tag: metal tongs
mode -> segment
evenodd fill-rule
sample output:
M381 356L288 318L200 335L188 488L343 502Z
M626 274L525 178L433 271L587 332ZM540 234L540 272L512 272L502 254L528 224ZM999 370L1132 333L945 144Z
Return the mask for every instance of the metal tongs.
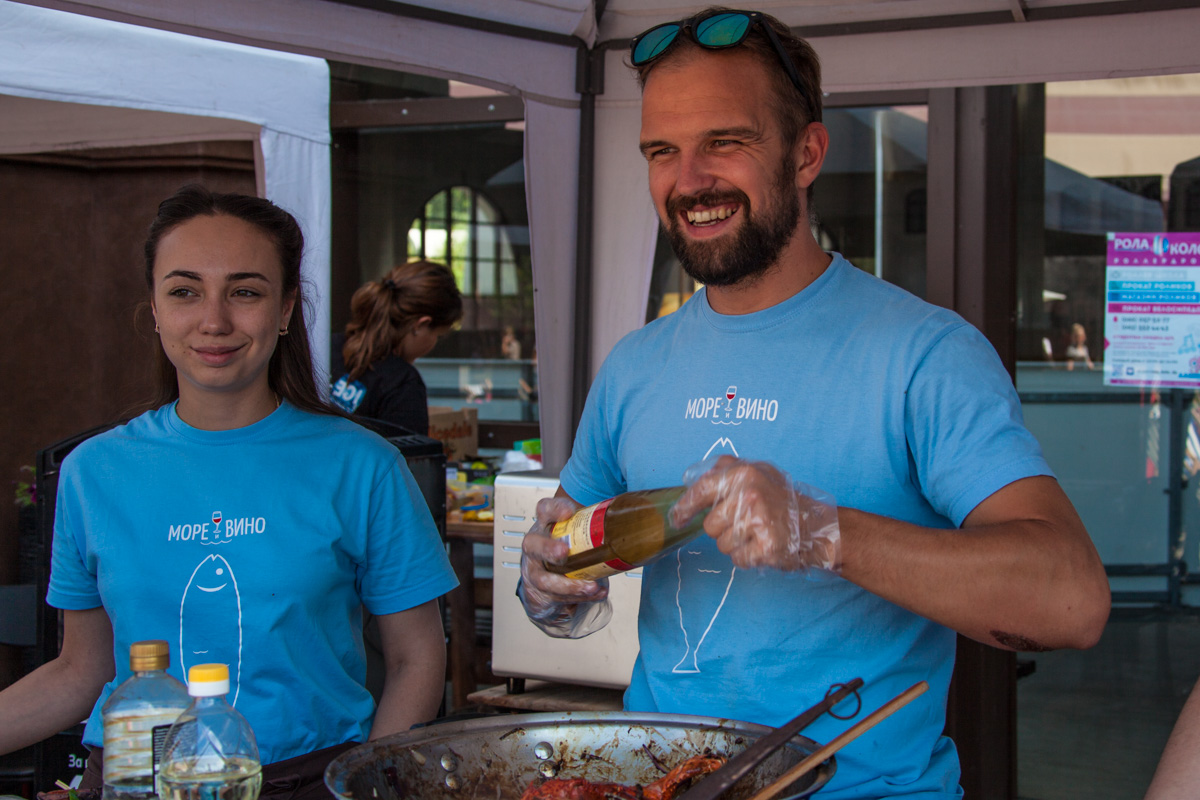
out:
M696 783L676 800L716 800L760 763L786 743L795 735L863 685L862 678L854 678L828 694L826 698L790 721L755 741L750 747L733 757L722 767ZM920 681L873 713L860 721L829 743L821 747L750 798L750 800L767 800L822 763L848 743L928 689L927 681Z

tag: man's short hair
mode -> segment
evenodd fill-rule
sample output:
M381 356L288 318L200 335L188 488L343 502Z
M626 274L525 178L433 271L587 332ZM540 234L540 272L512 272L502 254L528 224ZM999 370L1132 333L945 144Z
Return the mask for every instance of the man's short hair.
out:
M819 58L809 43L791 32L790 28L773 16L762 14L763 22L771 26L794 65L804 89L803 94L793 85L773 45L757 25L752 26L745 39L737 46L753 52L766 67L771 78L772 108L780 124L785 143L791 147L809 122L822 121L823 108ZM682 54L704 49L689 36L681 33L664 54L636 68L639 86L643 89L650 73L658 67L677 58ZM696 17L736 10L715 6L698 13Z

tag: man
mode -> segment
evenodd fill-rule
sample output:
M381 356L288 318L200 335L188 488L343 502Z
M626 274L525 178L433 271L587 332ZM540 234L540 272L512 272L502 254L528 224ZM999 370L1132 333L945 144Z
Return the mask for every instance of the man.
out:
M1195 796L1195 787L1200 784L1200 681L1193 688L1172 730L1145 796L1144 800L1186 800Z
M655 206L682 264L705 287L677 312L629 335L614 348L596 379L556 498L538 505L538 523L524 541L521 594L530 618L555 635L583 635L605 619L605 583L572 580L547 572L541 564L565 559L567 543L546 537L548 526L579 508L620 492L676 484L692 462L722 456L686 493L675 509L680 519L711 505L703 536L645 568L639 623L641 649L625 699L626 708L736 718L777 726L823 698L829 686L861 676L863 706L870 711L923 678L932 691L846 747L823 797L959 797L957 755L942 731L957 632L996 647L1021 650L1092 646L1103 631L1109 608L1108 580L1088 535L1024 426L1010 379L987 341L957 314L929 305L821 250L808 228L811 188L830 144L821 117L819 67L810 47L765 14L709 10L672 28L654 28L632 43L643 91L641 144ZM826 716L804 732L818 742L834 738L847 724Z

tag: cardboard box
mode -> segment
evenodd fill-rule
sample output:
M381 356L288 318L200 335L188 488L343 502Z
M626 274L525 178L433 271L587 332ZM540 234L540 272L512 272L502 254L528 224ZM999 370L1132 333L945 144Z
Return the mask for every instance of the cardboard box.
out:
M478 450L478 409L474 407L464 407L460 409L430 405L429 410L429 436L442 442L448 461L460 461L476 454Z

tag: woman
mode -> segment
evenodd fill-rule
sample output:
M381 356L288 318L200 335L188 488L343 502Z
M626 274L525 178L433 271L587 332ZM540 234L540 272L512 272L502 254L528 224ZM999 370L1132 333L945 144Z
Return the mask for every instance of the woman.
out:
M415 261L393 267L385 278L365 284L356 291L351 300L351 317L340 352L344 364L334 364L333 374L339 376L331 389L331 399L346 412L399 425L413 432L427 435L429 426L426 385L412 362L428 353L463 315L462 299L452 272L446 266L426 261Z
M64 461L60 476L48 603L65 610L62 654L0 694L0 753L47 737L87 717L84 743L94 748L82 789L99 784L102 736L101 707L113 688L128 677L129 644L140 639L171 641L171 672L181 679L195 663L227 662L231 680L229 698L251 722L265 767L263 794L297 790L296 781L271 779L300 774L308 779L295 796L326 794L320 778L324 763L351 743L399 731L436 716L443 693L446 647L436 599L455 585L439 536L414 481L397 449L326 406L315 389L299 270L304 239L294 219L268 201L191 186L162 202L145 246L145 271L160 348L158 396L150 412L80 444ZM378 709L364 686L362 607L379 618L387 672Z
M1083 325L1079 323L1072 323L1069 342L1065 350L1066 366L1068 370L1073 370L1076 362L1081 362L1090 370L1095 368L1088 349L1086 331Z

